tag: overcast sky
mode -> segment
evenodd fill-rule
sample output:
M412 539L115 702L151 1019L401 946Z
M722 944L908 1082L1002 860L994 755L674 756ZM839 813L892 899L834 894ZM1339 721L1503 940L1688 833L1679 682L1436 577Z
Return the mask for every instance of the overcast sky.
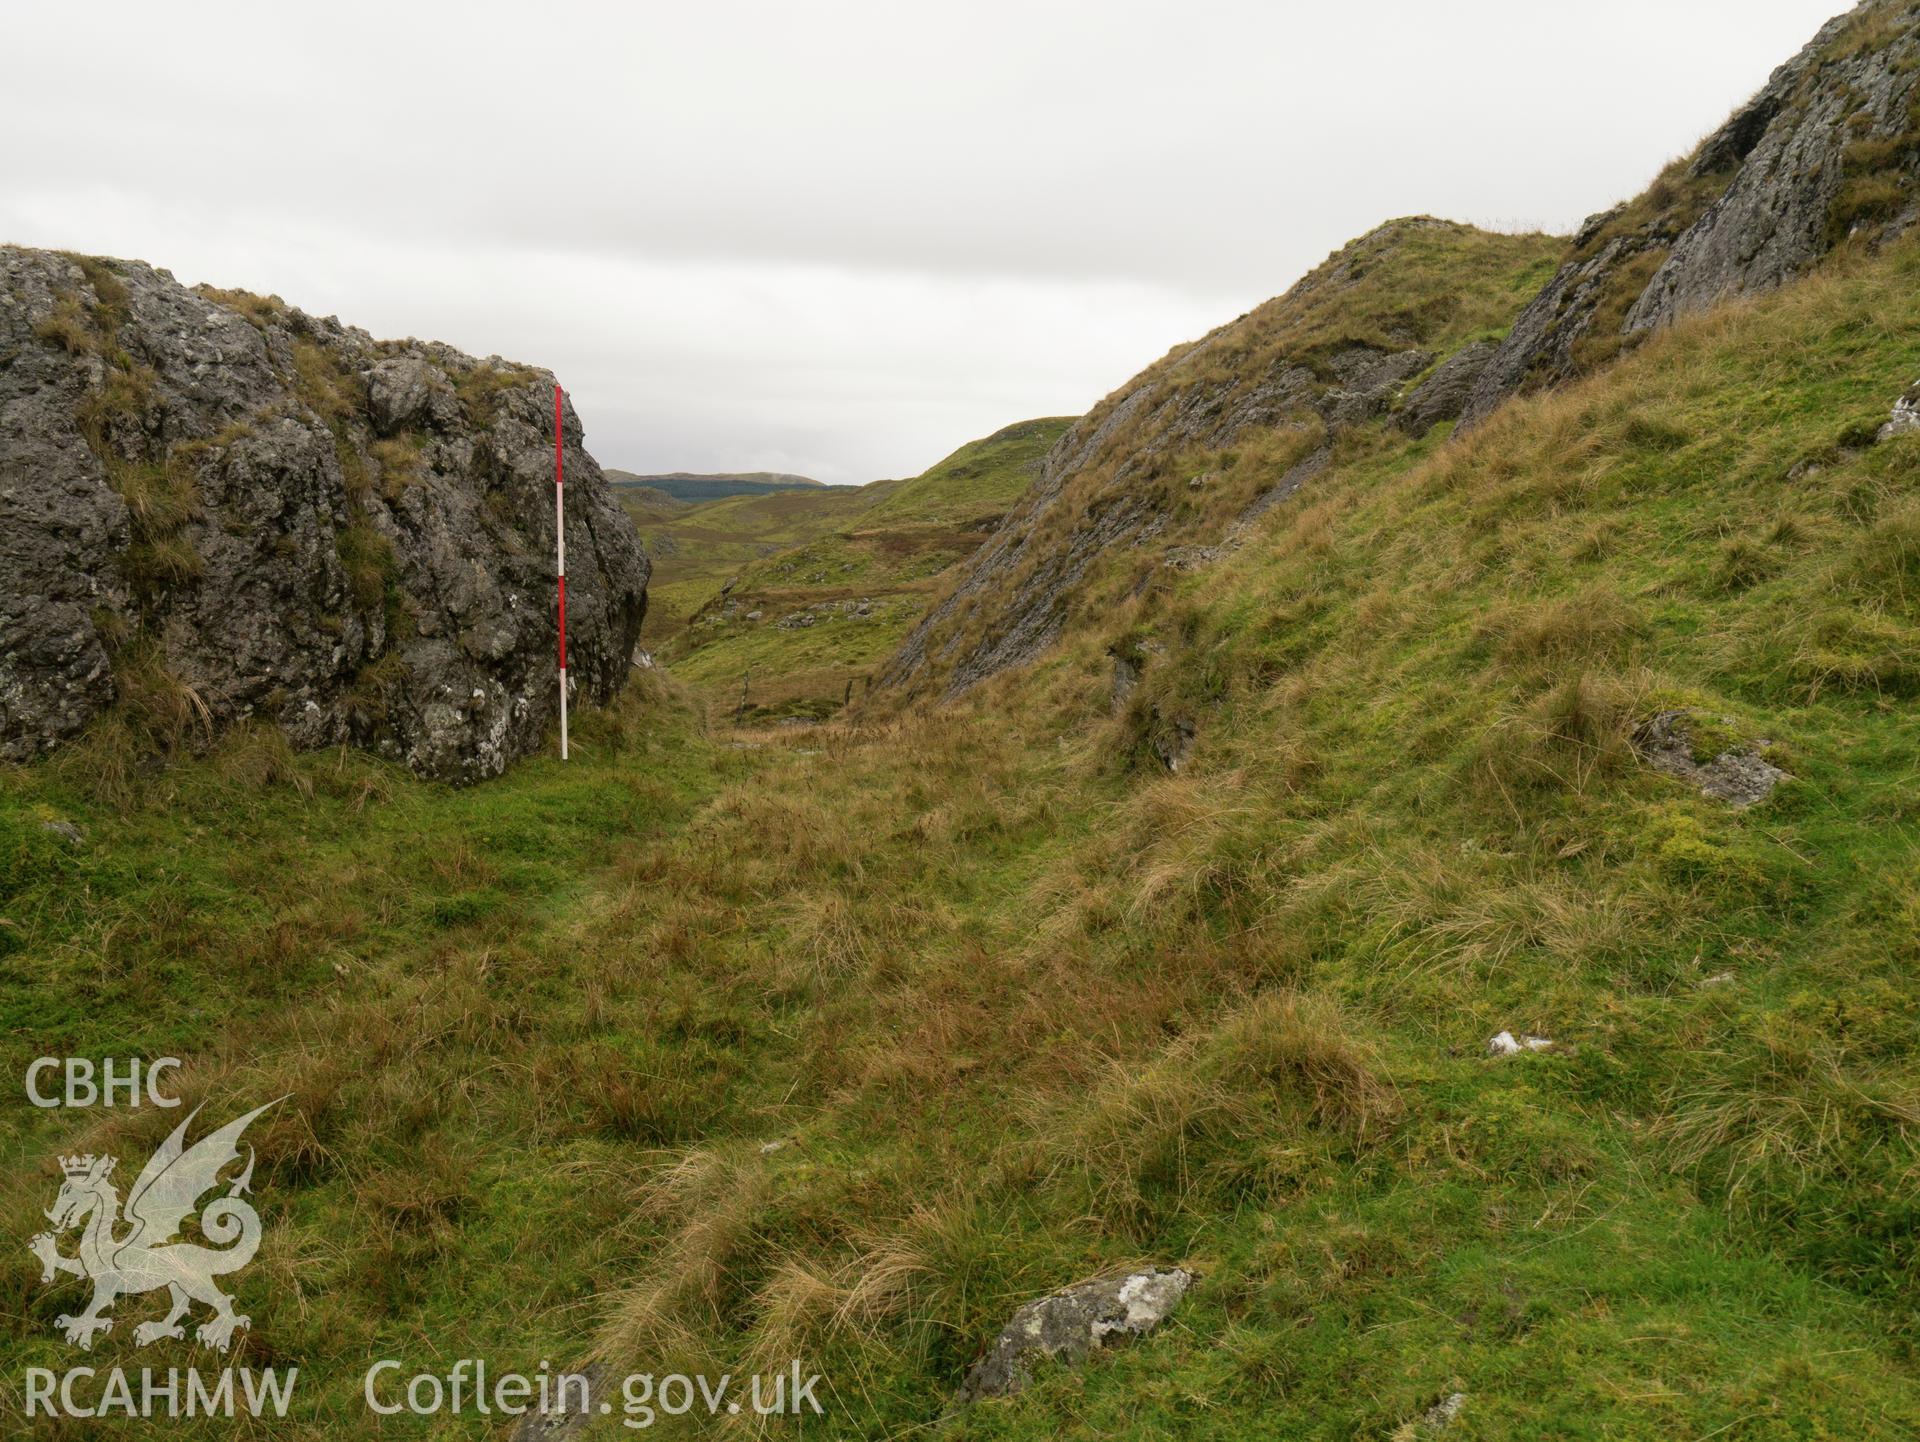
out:
M1389 217L1426 212L1501 228L1563 228L1633 192L1752 93L1844 0L1371 0L1364 4L1093 0L566 4L166 5L8 6L8 78L0 94L0 240L143 258L182 278L268 292L388 336L418 335L553 368L572 394L600 462L631 470L790 470L837 483L916 473L962 442L1017 419L1082 411L1167 349L1281 291L1335 247Z

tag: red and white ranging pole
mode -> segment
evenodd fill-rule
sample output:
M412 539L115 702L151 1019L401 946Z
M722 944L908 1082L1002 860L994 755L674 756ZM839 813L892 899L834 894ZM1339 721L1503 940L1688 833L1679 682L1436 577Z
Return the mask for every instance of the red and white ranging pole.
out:
M562 388L556 383L554 390L555 446L556 559L558 606L558 666L560 721L560 757L564 762L568 757L568 698L566 650L566 620L562 404Z

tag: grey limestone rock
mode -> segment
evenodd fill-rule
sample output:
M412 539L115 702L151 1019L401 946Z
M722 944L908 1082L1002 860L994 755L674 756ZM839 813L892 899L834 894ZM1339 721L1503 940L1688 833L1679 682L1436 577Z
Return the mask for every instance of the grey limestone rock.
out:
M999 1334L990 1350L972 1367L959 1393L963 1404L1017 1392L1033 1380L1033 1366L1047 1360L1076 1366L1111 1338L1141 1335L1163 1322L1196 1279L1192 1272L1175 1267L1120 1272L1082 1282L1022 1306Z
M1913 108L1920 95L1920 18L1910 0L1869 0L1826 24L1800 53L1776 70L1759 93L1702 144L1678 182L1664 182L1636 205L1594 216L1577 233L1570 258L1527 308L1479 376L1462 413L1463 425L1477 422L1518 391L1567 379L1584 369L1577 349L1585 339L1643 334L1738 295L1762 292L1803 273L1843 241L1864 231L1875 244L1893 238L1920 216L1920 123ZM1859 205L1854 184L1905 190L1905 203Z
M585 1366L554 1376L548 1410L539 1410L541 1400L536 1396L532 1402L532 1409L522 1414L509 1433L509 1442L571 1442L584 1436L604 1407L620 1405L605 1395L613 1389L603 1364L590 1363Z
M25 761L73 738L123 693L135 655L192 698L207 735L247 716L276 721L298 747L352 743L403 761L422 774L465 782L492 775L537 744L557 712L553 562L553 376L418 341L390 342L263 298L189 288L146 264L0 246L0 758ZM604 702L624 684L644 609L649 566L632 527L582 443L580 420L563 410L568 526L568 657L575 700Z
M1457 419L1462 413L1477 381L1498 349L1490 342L1481 341L1467 345L1441 364L1407 396L1395 418L1395 423L1409 435L1420 437L1441 421Z
M1253 431L1292 427L1331 435L1390 413L1406 383L1431 365L1435 356L1412 345L1347 342L1318 355L1281 354L1251 363L1235 353L1246 343L1248 317L1241 317L1144 372L1069 429L1046 456L1034 487L966 564L958 585L923 617L880 673L877 684L911 686L932 661L948 663L943 695L954 697L1001 671L1033 660L1062 633L1076 589L1098 557L1110 548L1153 538L1166 517L1142 485L1182 452L1223 450ZM1418 217L1391 222L1337 253L1277 302L1284 305L1334 297L1376 264L1390 264L1397 240L1427 228L1458 229L1447 222ZM1240 521L1286 498L1327 463L1323 449L1288 472ZM958 623L968 610L986 602L994 608L993 625L979 638L962 640ZM1054 532L1053 513L1072 509L1088 477L1097 479L1097 492L1060 535ZM1199 551L1181 551L1176 564L1192 563Z
M1632 744L1637 755L1650 766L1695 786L1702 794L1743 810L1764 801L1788 774L1751 750L1740 748L1723 751L1704 763L1695 759L1684 712L1666 711L1649 718L1634 729Z
M1915 383L1896 401L1889 420L1880 427L1876 435L1876 441L1885 441L1898 436L1920 432L1920 382Z

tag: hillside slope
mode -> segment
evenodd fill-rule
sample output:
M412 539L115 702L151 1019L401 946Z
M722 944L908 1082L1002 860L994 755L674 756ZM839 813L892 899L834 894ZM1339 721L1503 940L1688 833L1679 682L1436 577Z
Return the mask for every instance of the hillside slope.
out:
M444 1376L454 1357L520 1370L591 1360L617 1374L818 1372L824 1415L792 1430L840 1438L1092 1442L1107 1438L1895 1442L1920 1434L1920 302L1920 234L1854 236L1804 273L1674 320L1455 435L1445 422L1566 247L1422 220L1357 241L1287 297L1171 357L1051 444L1039 481L926 628L898 688L814 729L715 730L657 669L580 725L574 761L532 757L486 787L442 788L368 754L293 756L244 731L109 798L68 765L0 769L0 1072L40 1055L183 1055L182 1096L225 1116L279 1097L252 1179L269 1241L235 1292L251 1319L235 1361L300 1367L301 1389L276 1438L365 1437L368 1359ZM0 1109L0 1376L74 1363L58 1323L85 1294L30 1253L66 1153L149 1154L174 1113ZM968 1403L967 1380L1023 1303L1143 1263L1195 1279L1165 1324L1036 1374L1016 1396ZM168 1365L123 1325L95 1340L89 1367ZM505 1420L395 1417L382 1435L436 1437ZM752 1424L695 1408L658 1431L730 1438ZM617 1393L568 1442L628 1436ZM227 1438L231 1423L180 1418L169 1437ZM81 1424L38 1419L26 1436L71 1438Z
M1869 0L1829 24L1724 126L1632 202L1590 219L1565 247L1539 237L1488 237L1427 220L1397 222L1345 249L1288 294L1155 366L1103 403L1051 458L1036 494L975 559L884 670L883 680L909 696L957 693L1002 669L1032 660L1059 636L1074 607L1100 607L1083 580L1123 545L1136 553L1128 584L1146 587L1152 566L1206 564L1223 534L1312 481L1342 437L1389 413L1412 433L1454 417L1475 425L1513 395L1584 375L1677 320L1734 296L1764 292L1803 272L1837 248L1868 249L1894 241L1920 214L1920 6L1909 0ZM1265 490L1242 491L1243 436L1290 465L1257 464ZM1422 396L1406 384L1442 357ZM1471 314L1449 314L1455 277ZM1513 284L1491 285L1489 268L1505 264ZM1538 266L1550 254L1560 265L1546 277Z
M682 631L690 618L728 578L757 561L826 533L859 512L859 487L815 487L741 493L663 508L651 488L631 487L614 493L636 526L654 564L648 620L643 634L648 646L657 648Z
M1551 267L1560 244L1545 236L1500 236L1425 217L1392 222L1341 250L1285 294L1156 363L1081 419L1048 455L1037 484L888 663L881 680L910 694L956 694L1001 669L1030 660L1058 638L1075 608L1100 608L1082 584L1097 560L1130 557L1128 586L1145 585L1154 568L1199 563L1229 532L1289 497L1327 465L1336 445L1369 422L1389 416L1413 433L1458 415L1471 374Z
M276 771L240 738L158 780L152 800L120 815L55 768L0 773L0 998L8 1069L43 1051L188 1055L183 1094L224 1111L287 1095L254 1179L272 1243L242 1286L251 1358L301 1366L291 1438L363 1435L366 1358L432 1371L463 1355L521 1367L598 1353L619 1370L819 1370L827 1436L993 1438L1422 1436L1419 1418L1459 1394L1450 1437L1904 1438L1917 1429L1920 966L1920 434L1869 443L1920 355L1920 246L1909 240L1748 303L1681 322L1584 383L1511 404L1463 443L1363 448L1322 474L1310 503L1269 510L1238 549L1112 617L1149 660L1116 707L1108 631L1074 627L1036 663L889 725L710 743L656 691L582 724L575 762L533 759L484 789L422 788L368 758L295 758ZM1167 1327L1003 1401L953 1409L971 1364L1019 1303L1110 1266L1183 1262L1201 1278ZM151 1147L172 1115L124 1110L83 1116L0 1112L12 1246L0 1250L0 1344L11 1370L70 1359L53 1328L78 1287L42 1287L24 1239L50 1195L48 1156ZM1738 810L1639 756L1640 722L1678 715L1698 756L1761 755L1790 779ZM90 1366L143 1362L123 1328L97 1341ZM1184 720L1191 749L1171 776L1153 739ZM1549 1050L1487 1057L1498 1031L1552 1038ZM169 1435L227 1435L185 1419Z

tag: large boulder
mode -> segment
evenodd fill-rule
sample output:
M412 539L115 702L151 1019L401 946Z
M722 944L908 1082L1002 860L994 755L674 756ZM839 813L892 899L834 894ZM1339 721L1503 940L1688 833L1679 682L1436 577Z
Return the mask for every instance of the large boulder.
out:
M552 374L431 344L390 342L260 297L188 288L146 264L0 246L0 759L25 761L75 737L108 708L170 696L184 732L203 738L246 716L274 721L302 748L351 743L402 760L422 775L467 781L489 776L538 744L556 715ZM568 404L562 414L568 533L568 655L573 693L583 702L606 701L623 685L644 610L649 567L634 530L582 443L581 423Z

